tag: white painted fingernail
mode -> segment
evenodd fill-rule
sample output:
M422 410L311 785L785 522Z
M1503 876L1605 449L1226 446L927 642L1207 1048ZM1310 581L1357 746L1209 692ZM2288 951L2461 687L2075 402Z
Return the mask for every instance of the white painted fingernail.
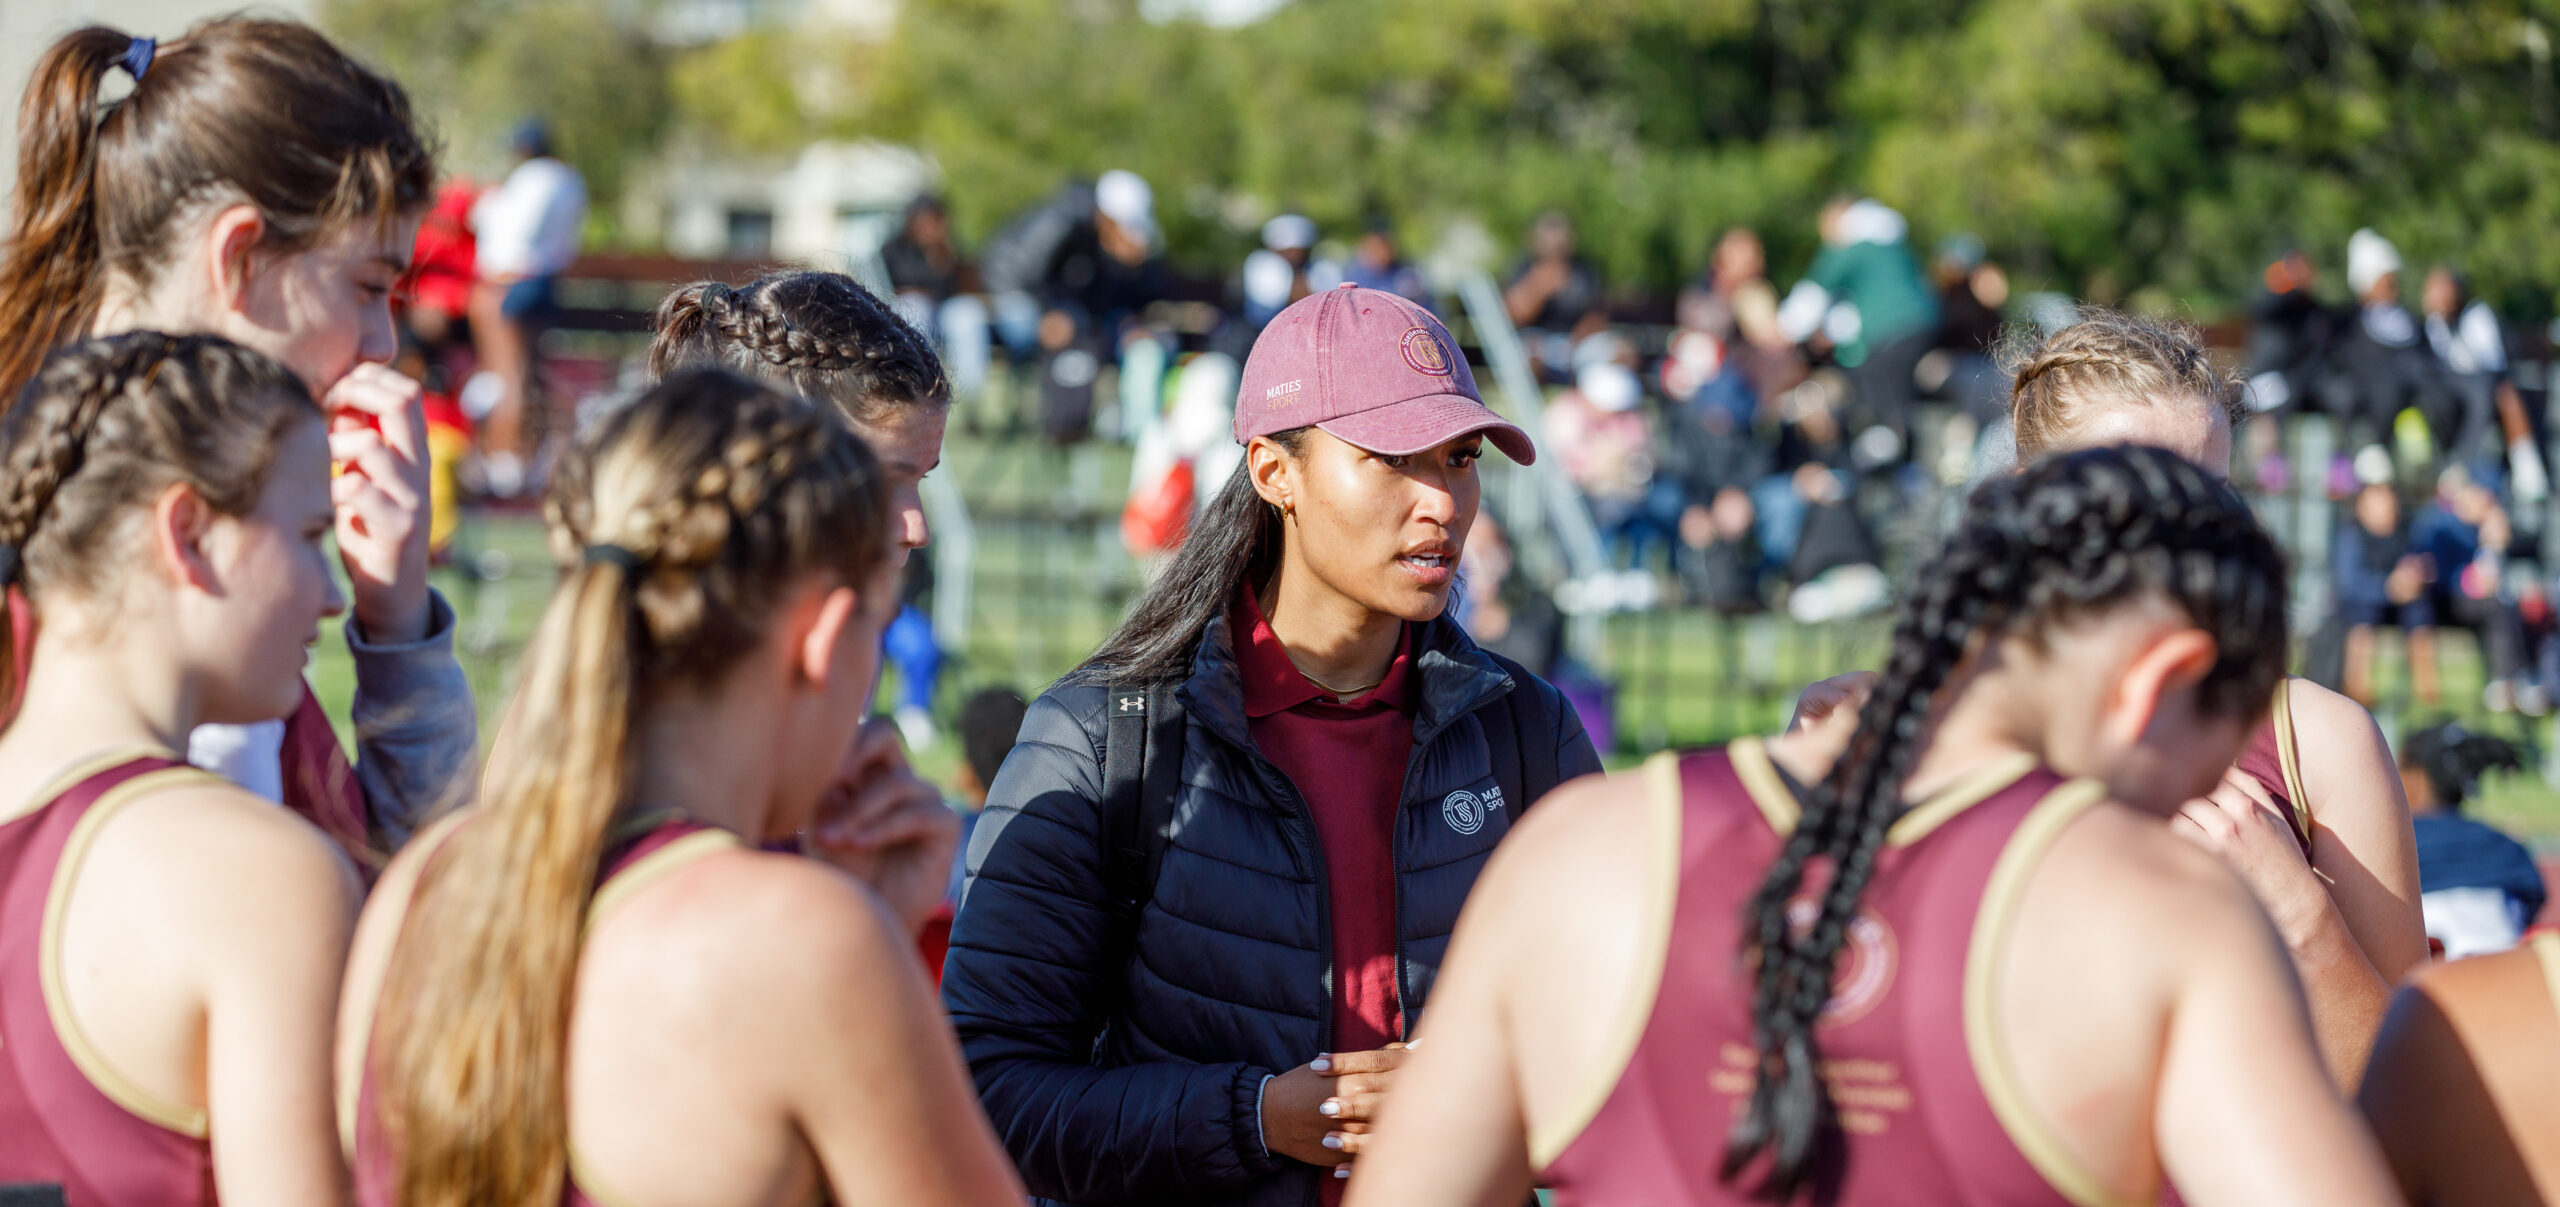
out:
M1311 1070L1320 1073L1329 1071L1332 1066L1328 1055L1320 1055L1311 1061L1309 1066Z
M1339 1115L1341 1106L1337 1099L1328 1099L1321 1103L1318 1110L1321 1115L1328 1117L1333 1117Z
M1339 1180L1349 1179L1352 1172L1350 1165L1347 1163L1334 1167L1333 1177Z
M1344 1147L1341 1133L1328 1133L1322 1140L1323 1147L1338 1150Z

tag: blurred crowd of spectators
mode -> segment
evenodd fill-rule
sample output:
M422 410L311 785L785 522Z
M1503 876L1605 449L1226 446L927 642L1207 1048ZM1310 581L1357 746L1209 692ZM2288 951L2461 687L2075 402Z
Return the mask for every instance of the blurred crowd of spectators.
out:
M1701 270L1666 306L1612 289L1560 211L1537 217L1500 286L1500 303L1546 396L1540 442L1587 504L1614 572L1650 577L1673 599L1734 614L1778 608L1807 623L1865 614L1889 605L1888 529L2007 462L2004 335L2069 317L2065 300L2017 295L1978 239L1959 234L1921 256L1900 213L1870 198L1841 197L1819 213L1820 249L1782 289L1754 229L1725 230ZM2486 663L2489 707L2543 712L2560 682L2560 653L2540 547L2548 485L2539 402L2511 375L2515 336L2449 266L2429 269L2409 309L2398 251L2379 234L2361 230L2343 250L2349 302L2323 302L2311 253L2291 250L2269 263L2238 354L2249 408L2260 415L2318 414L2330 421L2335 455L2324 465L2293 465L2278 422L2245 425L2236 470L2243 485L2276 497L2318 491L2335 504L2312 665L2316 675L2371 701L2375 643L2387 629L2405 632L2409 688L2425 703L2439 697L2435 633L2448 625L2476 633ZM1190 280L1162 260L1152 192L1140 177L1118 171L1064 186L964 256L939 198L918 197L880 259L903 307L940 340L962 396L987 394L994 357L1005 357L1012 385L968 421L1070 444L1097 434L1136 443L1148 517L1175 515L1198 494L1196 465L1223 437L1216 395L1265 322L1296 298L1349 281L1450 311L1381 220L1331 236L1301 214L1273 216L1230 278ZM1134 551L1151 555L1180 537L1178 521L1123 518Z

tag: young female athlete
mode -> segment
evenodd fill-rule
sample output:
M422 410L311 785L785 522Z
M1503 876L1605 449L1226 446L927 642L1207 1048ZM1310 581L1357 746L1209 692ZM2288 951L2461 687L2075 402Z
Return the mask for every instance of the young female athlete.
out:
M300 697L302 664L323 618L343 608L321 545L332 524L328 449L321 414L301 382L277 363L216 338L135 333L82 344L55 355L0 423L0 578L12 622L31 611L39 634L28 658L16 625L0 625L0 700L23 688L22 706L0 732L0 1201L16 1186L44 1201L91 1205L341 1202L345 1191L329 1111L329 1033L359 888L342 856L305 821L181 760L188 734L200 723L246 724L286 715Z
M314 389L331 418L330 452L346 471L334 482L337 544L353 590L347 637L356 660L358 761L351 776L325 718L308 698L290 720L208 730L190 743L198 761L312 815L352 850L398 843L424 814L462 791L477 753L472 701L451 649L452 615L428 588L424 431L419 386L382 366L396 352L388 297L405 269L416 221L428 205L436 168L399 85L356 64L318 32L297 23L236 18L213 19L164 44L94 25L62 37L39 58L20 113L21 147L11 232L0 253L0 399L14 393L48 349L84 336L139 329L218 334L284 363ZM131 77L131 93L101 108L101 85L111 74Z
M790 271L767 274L740 288L700 281L671 292L656 311L649 366L653 379L690 367L720 367L832 406L879 457L891 500L891 558L898 565L929 540L920 482L938 466L951 396L949 380L929 340L852 278L835 272ZM893 722L876 717L866 722L830 792L844 796L866 852L844 863L884 896L912 931L941 906L959 826L937 788L913 773ZM892 623L922 623L921 614Z
M2429 967L2398 993L2360 1093L2360 1104L2408 1201L2427 1207L2463 1207L2560 1202L2560 936L2546 932L2509 951Z
M2428 958L2412 824L2393 756L2371 717L2351 699L2307 680L2288 677L2278 688L2272 712L2222 781L2181 811L2176 830L2222 854L2252 887L2284 938L2306 990L2325 1061L2341 1087L2356 1085L2398 978ZM2077 448L2130 441L2171 449L2222 477L2229 467L2234 388L2186 330L2094 308L2017 359L2012 402L2021 463ZM1801 709L1808 720L1833 715L1832 749L1843 739L1836 727L1855 710L1838 708L1870 679L1863 673L1815 684Z
M2069 453L1979 491L1945 552L1917 575L1846 755L1830 766L1760 741L1651 763L1643 773L1569 787L1496 856L1461 924L1439 1000L1353 1186L1352 1205L1517 1204L1534 1179L1557 1188L1560 1204L1699 1204L1783 1201L1870 1204L2150 1202L2168 1173L2196 1204L2357 1204L2389 1201L2382 1164L2324 1075L2285 959L2254 900L2225 866L2170 833L2167 823L2239 753L2282 674L2284 579L2274 546L2230 488L2169 453L2131 446Z
M540 625L479 803L431 829L389 866L358 929L340 1030L340 1106L362 1202L426 1207L557 1202L803 1204L824 1193L836 1201L939 1205L1020 1202L1020 1190L981 1115L926 982L880 900L833 868L757 845L806 831L820 853L834 850L842 817L821 802L867 705L881 629L895 608L886 489L877 459L829 413L720 371L673 376L612 417L563 465L545 511L564 578Z

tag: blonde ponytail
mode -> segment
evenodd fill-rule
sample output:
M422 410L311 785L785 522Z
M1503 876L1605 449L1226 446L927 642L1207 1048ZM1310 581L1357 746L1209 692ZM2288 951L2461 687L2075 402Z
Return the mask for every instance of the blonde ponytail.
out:
M863 584L887 553L887 495L875 458L832 414L720 371L673 377L613 418L563 469L547 508L553 551L565 575L537 630L477 812L424 871L384 987L375 1084L396 1166L396 1200L411 1207L553 1207L566 1178L565 1049L585 913L611 833L633 798L631 736L642 709L668 687L712 681L752 649L786 591L813 572Z

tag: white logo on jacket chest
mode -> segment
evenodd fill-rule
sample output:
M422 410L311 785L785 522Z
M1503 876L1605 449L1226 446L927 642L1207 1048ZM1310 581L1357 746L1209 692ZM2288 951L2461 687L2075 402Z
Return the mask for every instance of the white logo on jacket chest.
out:
M1443 818L1452 830L1463 836L1471 836L1480 832L1492 812L1503 808L1504 801L1500 786L1493 786L1482 795L1466 789L1456 790L1445 796L1441 806Z

